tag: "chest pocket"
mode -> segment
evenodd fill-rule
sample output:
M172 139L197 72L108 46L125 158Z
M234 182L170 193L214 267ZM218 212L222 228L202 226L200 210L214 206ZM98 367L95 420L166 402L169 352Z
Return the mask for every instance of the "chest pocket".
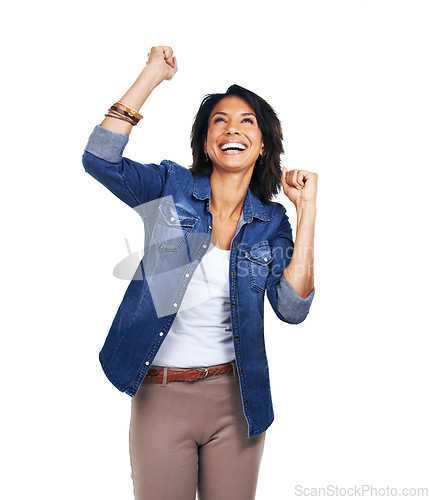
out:
M251 287L259 292L264 294L269 271L269 265L273 259L272 250L267 241L261 241L247 248L242 249L244 259L247 261L248 271Z
M183 207L166 200L163 200L159 207L159 211L154 230L154 236L158 249L163 252L178 252L183 245L189 232L195 227L198 217L192 214Z

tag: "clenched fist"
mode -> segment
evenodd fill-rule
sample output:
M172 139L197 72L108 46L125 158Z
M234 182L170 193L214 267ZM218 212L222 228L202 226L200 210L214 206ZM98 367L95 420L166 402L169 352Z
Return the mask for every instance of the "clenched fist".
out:
M147 59L146 67L152 68L154 70L159 74L159 83L165 80L171 80L175 74L178 70L177 61L175 56L173 56L173 51L171 47L167 46L155 46L157 47L152 47Z
M289 171L284 167L283 167L281 179L282 184L285 195L293 202L297 208L301 202L316 202L318 174L304 170L299 170L297 169Z

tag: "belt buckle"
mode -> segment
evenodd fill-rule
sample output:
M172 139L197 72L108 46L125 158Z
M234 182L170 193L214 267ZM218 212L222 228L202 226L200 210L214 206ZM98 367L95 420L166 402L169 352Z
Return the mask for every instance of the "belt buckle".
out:
M205 370L205 373L203 377L199 377L202 378L206 378L208 375L208 369L206 368L201 368L201 370Z

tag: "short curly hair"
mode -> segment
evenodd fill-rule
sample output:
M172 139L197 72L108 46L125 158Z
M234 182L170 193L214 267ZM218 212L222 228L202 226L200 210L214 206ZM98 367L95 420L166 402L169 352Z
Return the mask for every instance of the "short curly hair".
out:
M193 163L190 170L194 176L210 176L213 168L211 160L206 160L204 149L204 143L207 137L208 129L208 122L212 111L219 101L226 97L237 96L246 101L254 110L264 143L264 156L257 158L250 183L250 187L255 195L263 202L271 203L273 197L279 193L281 188L281 173L280 156L283 152L283 137L281 124L273 108L263 99L253 92L235 84L227 89L226 93L209 94L204 97L194 120L191 133L191 145L193 157Z

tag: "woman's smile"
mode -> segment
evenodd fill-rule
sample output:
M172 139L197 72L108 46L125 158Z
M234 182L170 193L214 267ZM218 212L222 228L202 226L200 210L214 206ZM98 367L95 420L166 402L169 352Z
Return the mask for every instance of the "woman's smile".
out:
M224 154L240 154L246 150L247 149L247 145L242 141L237 139L232 140L230 139L226 139L226 140L220 143L219 146L221 150Z

